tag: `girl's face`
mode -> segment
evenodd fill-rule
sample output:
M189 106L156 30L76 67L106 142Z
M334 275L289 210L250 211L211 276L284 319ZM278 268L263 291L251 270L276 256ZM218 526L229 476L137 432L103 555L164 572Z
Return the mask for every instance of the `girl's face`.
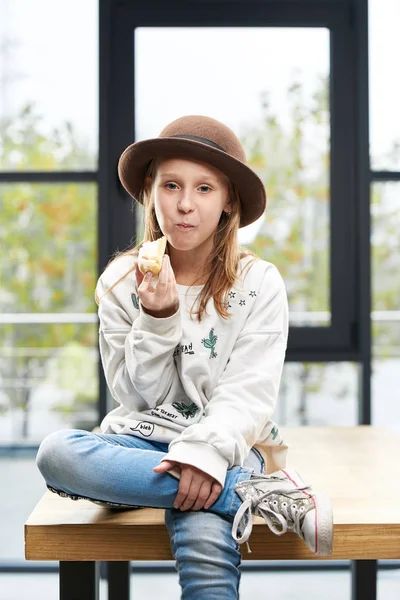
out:
M214 235L223 211L229 212L229 199L228 180L222 172L205 163L184 159L163 159L159 164L154 181L153 194L155 211L158 222L163 233L172 247L177 250L184 251L198 249L207 252L211 251L214 240Z

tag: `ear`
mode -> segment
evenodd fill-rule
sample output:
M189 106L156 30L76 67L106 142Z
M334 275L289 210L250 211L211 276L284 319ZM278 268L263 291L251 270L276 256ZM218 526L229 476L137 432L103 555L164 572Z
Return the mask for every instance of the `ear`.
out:
M223 211L226 215L230 215L232 211L232 208L230 203L229 203L224 207Z
M228 196L226 199L225 206L224 204L223 212L227 214L228 216L232 211L232 203L231 199L228 194Z

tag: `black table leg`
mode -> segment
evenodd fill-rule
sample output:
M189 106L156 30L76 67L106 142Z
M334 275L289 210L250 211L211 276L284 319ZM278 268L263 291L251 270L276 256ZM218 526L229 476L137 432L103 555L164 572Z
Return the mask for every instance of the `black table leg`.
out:
M107 561L107 568L108 590L108 600L129 600L130 596L130 561Z
M60 593L60 600L99 600L99 563L94 561L60 561L59 579Z
M352 600L377 600L377 560L356 560L352 562Z

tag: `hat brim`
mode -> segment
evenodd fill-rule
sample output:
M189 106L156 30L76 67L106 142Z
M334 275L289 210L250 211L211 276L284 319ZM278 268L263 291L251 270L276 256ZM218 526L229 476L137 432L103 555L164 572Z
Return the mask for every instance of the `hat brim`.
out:
M201 142L179 138L155 138L137 142L127 147L121 156L118 165L118 174L123 186L132 197L138 201L145 177L149 162L153 159L161 157L170 158L187 158L207 163L223 172L237 188L241 202L241 209L240 228L248 225L257 220L264 212L266 205L266 193L264 185L256 173L240 161L223 151Z

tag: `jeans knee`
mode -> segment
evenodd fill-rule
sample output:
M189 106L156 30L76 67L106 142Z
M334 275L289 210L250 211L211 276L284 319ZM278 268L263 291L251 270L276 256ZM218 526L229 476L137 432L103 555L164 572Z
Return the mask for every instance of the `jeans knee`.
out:
M36 458L36 465L47 483L54 483L57 473L59 473L62 467L63 457L66 453L68 444L68 439L72 433L71 430L58 430L46 436L40 444Z

